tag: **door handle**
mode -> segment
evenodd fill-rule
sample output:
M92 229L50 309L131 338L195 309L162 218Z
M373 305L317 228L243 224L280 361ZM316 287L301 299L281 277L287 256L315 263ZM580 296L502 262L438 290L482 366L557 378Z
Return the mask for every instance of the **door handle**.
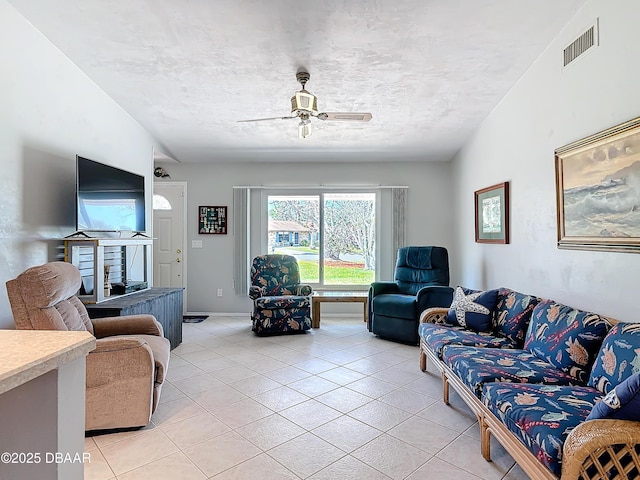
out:
M177 263L180 263L181 262L181 258L179 256L176 260Z

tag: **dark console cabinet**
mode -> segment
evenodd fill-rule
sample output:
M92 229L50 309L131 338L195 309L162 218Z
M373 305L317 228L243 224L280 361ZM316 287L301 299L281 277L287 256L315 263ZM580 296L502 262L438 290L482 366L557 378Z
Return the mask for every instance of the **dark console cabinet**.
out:
M179 288L151 288L146 290L110 299L100 303L86 305L90 318L99 318L139 314L152 314L162 324L165 337L170 341L172 349L178 346L182 341L183 299L183 290Z

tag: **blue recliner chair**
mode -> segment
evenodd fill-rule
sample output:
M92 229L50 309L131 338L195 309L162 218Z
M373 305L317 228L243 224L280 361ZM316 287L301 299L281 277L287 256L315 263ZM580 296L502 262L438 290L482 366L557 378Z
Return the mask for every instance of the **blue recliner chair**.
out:
M254 303L254 307L252 315L252 330L259 335L268 335L292 333L301 333L311 328L311 298L312 290L311 286L300 283L300 272L296 258L290 255L273 254L254 257L251 270L251 284L249 294Z
M387 339L412 344L418 344L418 323L421 312L430 307L449 307L452 301L454 291L449 285L449 274L448 253L445 248L436 246L411 246L399 248L394 282L373 282L369 290L369 308L368 328L372 333Z

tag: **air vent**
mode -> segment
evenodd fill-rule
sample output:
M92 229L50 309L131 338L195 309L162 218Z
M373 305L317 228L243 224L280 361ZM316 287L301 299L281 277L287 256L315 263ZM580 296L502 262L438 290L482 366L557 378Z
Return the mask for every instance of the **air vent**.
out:
M592 25L574 41L563 50L563 67L565 68L585 53L598 46L598 22L597 21Z

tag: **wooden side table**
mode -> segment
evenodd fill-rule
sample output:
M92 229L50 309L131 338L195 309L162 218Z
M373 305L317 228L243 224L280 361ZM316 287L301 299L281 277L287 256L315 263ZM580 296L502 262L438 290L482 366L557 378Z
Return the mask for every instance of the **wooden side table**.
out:
M321 291L319 292L314 292L312 296L312 328L320 328L320 304L324 302L358 302L363 303L363 314L364 322L367 322L367 312L368 292L364 291L358 292L326 291Z

